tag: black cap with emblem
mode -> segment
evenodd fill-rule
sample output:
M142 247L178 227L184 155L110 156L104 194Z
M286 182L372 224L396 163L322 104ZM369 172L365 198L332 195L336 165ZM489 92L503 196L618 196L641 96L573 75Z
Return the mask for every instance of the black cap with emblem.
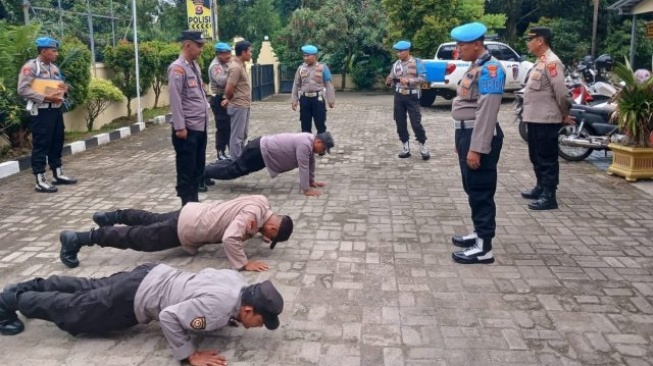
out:
M532 27L529 32L525 38L527 40L529 40L536 37L541 37L547 41L549 41L552 39L553 35L551 28L545 27Z
M180 41L184 41L189 40L197 43L202 44L206 43L207 41L203 36L203 35L201 31L187 30L181 32L183 33L182 34L180 38Z
M286 216L281 216L281 220L277 235L271 242L270 249L274 249L274 248L278 242L282 242L287 241L292 234L294 226L294 224L290 216L284 215Z
M283 310L284 302L281 295L270 281L266 279L266 281L247 287L244 291L242 297L242 304L252 306L255 313L261 315L263 319L265 327L268 329L273 330L278 328L280 323L278 316Z

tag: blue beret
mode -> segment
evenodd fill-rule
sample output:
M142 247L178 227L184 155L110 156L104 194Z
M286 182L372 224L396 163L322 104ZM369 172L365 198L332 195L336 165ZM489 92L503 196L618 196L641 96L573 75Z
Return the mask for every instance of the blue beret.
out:
M477 22L473 22L459 26L455 28L451 31L451 36L455 41L460 42L470 42L475 41L484 36L487 31L487 27L481 23Z
M411 42L404 40L400 40L402 41L399 41L393 45L393 49L397 50L398 51L402 51L410 49L412 45Z
M304 54L308 54L312 55L317 54L318 50L316 46L312 45L305 45L301 47L301 49Z
M53 48L57 49L59 46L59 42L51 38L47 37L40 37L35 40L35 45L39 48Z
M222 42L219 42L214 45L214 50L217 52L231 52L232 50L230 46L226 43Z

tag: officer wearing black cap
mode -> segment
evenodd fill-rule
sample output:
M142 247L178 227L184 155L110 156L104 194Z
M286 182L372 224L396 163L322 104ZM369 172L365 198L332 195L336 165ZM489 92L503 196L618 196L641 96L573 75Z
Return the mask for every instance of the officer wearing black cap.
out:
M202 48L206 41L203 36L201 31L182 31L181 39L182 45L181 56L168 67L168 85L170 104L170 108L172 115L172 141L176 154L176 160L177 180L176 191L182 202L182 206L189 202L198 202L199 187L203 178L207 140L207 129L209 118L208 103L204 89L199 65L196 61L201 54Z
M38 278L15 284L7 285L0 295L0 335L14 335L24 331L24 325L17 315L17 310L25 317L53 322L61 329L74 336L82 334L100 335L154 321L158 321L173 357L177 360L198 366L215 365L227 365L227 359L213 350L198 350L191 339L192 334L212 335L221 328L241 325L246 329L264 326L272 331L280 326L279 315L283 312L284 301L281 295L269 280L249 286L240 272L225 269L219 270L208 268L196 273L180 271L164 264L145 263L128 272L120 272L104 278L87 278L63 276L52 276L46 279Z
M77 180L64 174L62 166L62 154L64 142L64 123L62 106L68 87L65 83L60 70L53 62L57 59L59 42L49 37L40 37L35 42L38 52L37 58L27 61L21 69L18 80L18 94L28 102L26 108L30 114L33 147L31 159L32 171L36 178L36 192L50 193L57 192L57 188L49 182L45 173L47 161L53 172L53 184L75 184ZM44 88L39 87L40 83Z
M393 48L397 51L398 59L394 64L389 75L386 79L386 85L395 87L394 104L394 119L396 123L397 132L402 145L402 149L398 156L400 158L406 158L411 157L409 141L410 136L407 127L407 119L406 114L408 114L413 131L420 147L420 155L423 160L427 160L431 157L425 145L427 137L421 122L421 112L419 103L420 91L420 84L425 81L426 70L421 59L413 58L410 54L411 42L403 40L394 44Z
M462 60L472 62L458 86L457 94L452 104L452 114L455 130L455 145L458 156L464 190L468 195L475 232L465 236L455 236L451 239L455 245L467 249L451 254L455 262L464 264L483 263L493 263L492 240L495 235L496 221L496 207L494 199L497 182L497 165L502 147L504 135L497 120L505 83L505 71L499 61L490 55L484 46L484 37L487 29L483 24L476 22L459 26L451 30L451 36L455 41Z
M536 210L544 210L557 209L556 191L559 181L558 144L558 132L564 123L574 124L573 118L569 115L571 104L567 97L567 88L565 84L564 66L560 60L550 49L552 34L551 29L544 27L534 27L529 32L527 38L527 45L530 52L538 58L537 63L533 66L524 90L524 97L523 120L528 123L528 138L529 156L534 168L536 179L536 186L529 191L520 193L524 198L537 200L528 205L529 209Z
M335 107L335 93L332 81L332 76L328 66L317 61L318 48L313 45L305 45L300 48L303 54L304 62L297 70L294 80L291 101L291 108L296 112L298 104L300 109L300 114L301 132L312 133L313 120L318 133L322 133L327 130L326 123L326 105L328 104L330 109Z

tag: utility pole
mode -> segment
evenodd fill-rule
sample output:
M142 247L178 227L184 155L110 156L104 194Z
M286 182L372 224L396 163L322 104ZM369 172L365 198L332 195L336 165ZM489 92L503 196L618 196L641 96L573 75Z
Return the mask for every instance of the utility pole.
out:
M87 19L89 31L90 38L90 42L92 57L92 61L91 59L93 71L94 76L97 76L96 69L95 45L94 38L93 24L90 5L90 0L87 0Z
M218 30L218 7L217 2L216 0L212 0L211 5L211 10L213 21L212 19L213 27L213 38L214 42L217 42L219 37Z
M25 24L28 24L29 22L29 14L30 4L28 0L23 0L23 6L22 4L24 18Z
M596 42L597 34L598 20L599 0L593 0L594 5L593 18L592 42L591 47L591 53L592 57L595 57L596 53Z

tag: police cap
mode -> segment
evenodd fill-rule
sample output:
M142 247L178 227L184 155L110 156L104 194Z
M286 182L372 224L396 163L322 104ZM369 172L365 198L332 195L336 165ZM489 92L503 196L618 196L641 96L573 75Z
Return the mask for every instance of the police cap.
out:
M529 40L536 37L541 37L548 41L552 38L553 32L552 34L551 28L545 27L534 27L530 29L530 30L525 38L525 39Z
M314 55L318 53L318 49L317 47L313 45L308 44L301 47L301 51L305 54L312 55Z
M230 53L232 49L231 48L227 43L221 42L219 42L214 45L214 50L217 52L228 52Z
M477 40L484 36L487 31L487 27L483 24L479 22L474 22L472 23L468 23L454 28L451 32L451 37L457 42L472 42Z
M406 40L401 40L399 41L393 45L393 49L397 51L403 51L411 49L412 43Z
M51 48L58 49L59 46L59 42L49 37L40 37L35 40L35 45L39 48Z

